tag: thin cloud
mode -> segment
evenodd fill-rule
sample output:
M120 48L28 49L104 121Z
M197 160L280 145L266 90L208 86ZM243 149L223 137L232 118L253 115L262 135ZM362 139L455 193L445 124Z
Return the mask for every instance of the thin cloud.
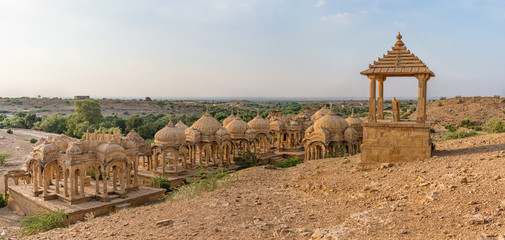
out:
M340 25L346 25L350 23L350 17L354 14L346 13L348 12L344 12L342 13L338 13L333 15L325 16L321 17L322 21L329 22Z
M318 7L320 7L324 5L325 4L325 0L318 0L315 6Z
M394 24L395 26L403 28L405 25L406 24L401 22L395 21Z

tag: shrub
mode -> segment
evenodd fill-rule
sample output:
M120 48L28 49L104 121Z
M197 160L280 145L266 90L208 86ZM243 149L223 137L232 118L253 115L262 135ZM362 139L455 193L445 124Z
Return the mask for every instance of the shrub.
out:
M464 138L478 135L476 131L473 130L468 132L463 130L459 130L452 132L446 135L441 139L446 140L448 140Z
M443 105L441 101L438 101L437 105L438 107L442 107Z
M481 131L483 127L477 126L475 122L470 121L470 119L466 118L464 118L459 124L460 127L464 127L470 129L478 131Z
M333 150L332 148L330 151L326 156L326 158L334 158L347 156L346 155L347 152L344 146L338 146Z
M253 153L249 151L246 152L241 154L240 154L236 160L235 158L235 162L239 167L239 169L243 169L251 167L260 165L260 159Z
M8 194L5 194L5 195L2 193L0 193L0 208L2 208L6 206L7 206L8 200Z
M52 229L64 227L68 226L68 215L62 210L57 210L59 211L54 211L38 213L32 216L28 216L22 219L20 224L23 229L21 233L23 236L27 236L51 230Z
M436 132L435 129L431 128L430 129L430 133L435 133Z
M474 123L469 120L471 119L465 118L461 120L459 124L460 127L464 127L468 128L474 126Z
M455 96L455 98L462 98L460 97L462 96L459 95Z
M32 138L28 141L30 141L30 143L34 144L38 142L38 140L34 138Z
M195 175L188 179L188 184L182 186L176 189L176 190L169 194L168 200L172 201L183 200L193 198L199 195L204 192L209 192L224 186L227 182L229 178L229 173L228 169L217 167L210 167L208 168L200 168L196 169Z
M495 95L492 97L496 98L500 98L500 95Z
M13 133L12 129L8 129L6 132L9 134L13 134Z
M281 162L278 162L274 164L276 167L283 168L287 168L295 166L300 163L302 163L302 160L298 157L290 157Z
M446 97L440 97L439 101L440 100L446 100Z
M4 165L5 164L7 159L11 157L11 153L5 152L1 153L0 154L0 165Z
M491 133L498 133L505 132L505 125L501 119L497 118L491 118L485 123L483 128L486 132Z
M450 124L448 124L444 126L445 128L446 129L450 132L454 132L460 128L458 126L454 126Z
M167 192L171 191L171 188L170 183L167 177L161 176L159 177L155 177L151 178L151 180L154 185L158 185L159 187L167 190Z

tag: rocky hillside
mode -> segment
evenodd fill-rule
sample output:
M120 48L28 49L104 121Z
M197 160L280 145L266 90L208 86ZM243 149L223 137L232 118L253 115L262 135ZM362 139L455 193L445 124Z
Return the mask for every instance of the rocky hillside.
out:
M492 134L437 143L433 158L422 161L385 165L377 169L358 170L356 166L360 156L345 158L315 160L284 170L259 167L239 171L227 187L190 200L174 202L165 201L141 207L124 210L112 215L73 225L66 229L58 229L32 237L32 239L503 239L505 232L505 175L505 134ZM156 225L160 221L166 221L161 225Z
M505 121L505 98L485 97L463 97L461 98L455 98L433 101L427 106L427 115L429 120L440 126L443 126L447 124L458 124L462 119L467 118L474 122L478 123L480 125L484 124L488 119L498 117ZM415 113L410 116L410 119L415 119Z

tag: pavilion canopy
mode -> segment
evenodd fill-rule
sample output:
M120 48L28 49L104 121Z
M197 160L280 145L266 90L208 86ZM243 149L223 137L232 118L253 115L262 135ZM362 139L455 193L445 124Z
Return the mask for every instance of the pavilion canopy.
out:
M432 77L435 77L435 74L416 56L408 50L405 45L401 40L402 36L398 32L397 41L390 51L381 58L380 58L372 64L369 65L369 69L361 72L362 75L382 75L387 77L392 76L390 77L414 76L420 74L428 74Z

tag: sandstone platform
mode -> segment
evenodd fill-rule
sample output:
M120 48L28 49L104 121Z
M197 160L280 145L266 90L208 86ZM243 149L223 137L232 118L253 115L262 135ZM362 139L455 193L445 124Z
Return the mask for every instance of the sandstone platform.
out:
M132 206L136 206L162 199L165 189L153 188L139 185L138 190L129 192L125 198L121 198L117 195L113 194L109 195L110 201L106 202L97 201L93 200L73 205L71 205L57 199L49 200L43 200L42 198L34 196L31 185L16 185L14 186L9 186L9 198L8 207L12 210L25 215L33 215L38 212L49 211L62 210L69 214L70 223L74 223L83 219L86 213L92 213L96 216L104 215L120 209Z

